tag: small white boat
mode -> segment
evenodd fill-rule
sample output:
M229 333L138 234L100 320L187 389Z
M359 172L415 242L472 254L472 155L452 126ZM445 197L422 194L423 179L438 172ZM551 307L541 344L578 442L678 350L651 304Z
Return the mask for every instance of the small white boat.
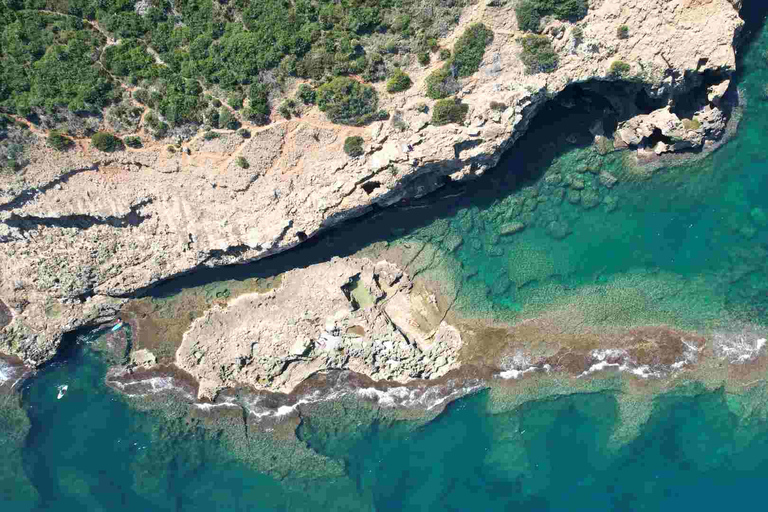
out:
M114 332L118 330L123 326L123 322L121 320L119 323L112 327L111 331Z
M62 385L58 386L58 392L57 399L61 399L64 396L68 389L68 385Z

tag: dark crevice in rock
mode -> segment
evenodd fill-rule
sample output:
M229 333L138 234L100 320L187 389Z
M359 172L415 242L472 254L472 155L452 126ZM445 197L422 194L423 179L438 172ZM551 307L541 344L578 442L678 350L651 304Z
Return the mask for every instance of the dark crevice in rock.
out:
M5 222L9 227L18 229L23 232L35 229L39 227L53 227L87 229L97 225L107 225L118 228L133 227L138 226L151 216L141 214L140 210L145 206L152 203L153 199L146 199L131 207L129 212L124 215L100 217L91 215L80 214L66 215L59 217L20 216L14 213Z
M370 195L373 191L381 186L381 184L377 181L372 180L362 184L362 187L366 194Z
M645 144L651 147L655 146L658 142L662 142L666 144L673 144L674 142L672 138L667 136L663 135L661 129L655 128L651 136L647 138Z

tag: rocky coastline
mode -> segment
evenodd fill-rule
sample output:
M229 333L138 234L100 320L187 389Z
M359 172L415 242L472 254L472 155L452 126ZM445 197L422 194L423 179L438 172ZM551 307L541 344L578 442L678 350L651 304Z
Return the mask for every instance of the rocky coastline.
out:
M448 181L482 176L523 133L544 104L572 88L603 94L612 107L611 115L623 121L612 141L595 128L596 143L609 149L619 140L643 153L709 146L721 135L724 118L717 106L736 67L734 47L743 24L736 7L726 0L658 2L590 2L590 14L577 24L584 33L578 44L571 33L576 25L552 20L545 29L562 61L555 73L527 75L520 61L513 7L484 3L467 9L455 33L480 20L496 33L479 72L465 82L459 96L470 108L466 126L432 126L419 107L425 102L423 82L429 69L418 74L413 92L388 99L407 127L402 131L391 123L376 123L369 128L344 128L324 123L316 114L266 127L244 142L232 132L208 142L198 136L184 143L185 150L171 154L156 148L124 151L104 159L88 149L54 161L42 146L22 179L3 183L1 238L4 261L0 299L12 318L0 331L1 351L17 355L34 366L53 358L64 332L111 321L128 298L135 297L163 280L202 268L254 261L293 247L322 231L371 210L431 192ZM340 151L343 136L355 134L365 138L365 156L350 159ZM628 77L615 76L609 69L616 60L631 63ZM679 149L655 138L657 128L665 138L681 136L686 140ZM234 158L245 154L253 164L247 170L235 167ZM616 38L616 25L634 26L625 40ZM686 124L675 111L682 105L692 113ZM505 104L503 112L490 105Z

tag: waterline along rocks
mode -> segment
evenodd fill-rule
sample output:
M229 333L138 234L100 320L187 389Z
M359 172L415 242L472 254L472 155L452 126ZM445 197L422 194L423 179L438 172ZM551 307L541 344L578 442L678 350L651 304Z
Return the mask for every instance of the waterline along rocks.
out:
M429 193L448 181L482 176L519 139L541 107L567 89L603 95L610 103L605 122L595 128L596 142L609 149L620 140L641 153L705 147L722 132L718 127L728 109L721 108L735 64L734 44L743 24L734 5L726 0L622 0L590 2L588 15L576 23L549 20L541 31L557 55L557 67L550 73L528 74L522 60L521 33L511 3L482 2L466 7L454 32L440 43L448 47L472 24L482 23L493 32L477 73L461 79L455 95L466 108L463 124L434 125L428 112L435 102L426 95L426 77L443 63L408 68L413 85L401 94L381 94L381 105L392 117L363 128L334 125L317 109L308 110L302 118L281 120L249 131L250 138L231 130L219 130L216 138L199 134L181 141L181 148L171 151L157 144L119 150L106 156L85 144L65 153L53 152L41 141L31 149L29 164L21 174L0 175L0 298L13 319L0 330L0 352L15 354L31 364L41 364L53 357L64 332L110 320L125 300L163 280L201 268L253 261L296 246L319 232L372 209ZM365 154L352 159L342 151L346 136L362 136ZM632 27L625 39L615 36L619 24ZM612 135L614 123L619 121L617 138Z

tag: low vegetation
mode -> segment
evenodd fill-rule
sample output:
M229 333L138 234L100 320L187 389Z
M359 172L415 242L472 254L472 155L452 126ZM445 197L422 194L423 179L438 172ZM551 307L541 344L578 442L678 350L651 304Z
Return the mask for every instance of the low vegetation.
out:
M362 137L358 136L350 136L345 139L344 145L344 149L345 153L351 157L356 157L362 155L364 152L363 145L364 141Z
M69 138L64 135L61 131L57 130L50 130L47 140L49 146L59 151L64 151L74 146L74 142Z
M246 169L250 167L250 165L246 158L242 156L238 156L236 160L236 165L244 169Z
M426 0L422 2L405 2L398 0L271 0L222 2L210 0L153 0L142 4L145 8L137 11L133 1L113 0L75 0L71 1L11 0L0 2L0 111L45 121L54 128L65 111L78 116L102 116L106 107L122 100L123 85L138 86L133 98L154 111L155 119L149 127L155 137L163 137L180 126L209 124L210 111L221 108L221 100L236 110L234 117L262 124L270 122L271 101L279 102L295 78L334 83L334 79L357 75L368 81L382 80L415 55L423 60L438 48L437 41L451 32L468 0ZM348 104L360 112L346 116L333 110L333 116L358 124L365 121L372 98L366 95L356 107L354 97ZM314 101L309 93L298 98L308 105ZM120 41L107 47L107 37Z
M438 126L451 123L462 124L464 121L469 109L468 105L463 103L457 98L447 98L437 101L433 109L432 124Z
M445 98L454 94L460 89L460 84L452 69L450 63L431 73L426 80L426 87L427 85L426 95L433 99L438 99Z
M620 39L627 39L629 36L629 27L626 25L622 25L618 27L617 32L617 37Z
M360 83L349 77L337 77L319 88L317 92L317 102L319 107L333 123L357 126L364 125L376 119L378 106L378 96L374 88Z
M454 45L453 57L449 58L441 68L432 72L426 79L427 91L427 96L433 99L445 98L458 92L460 87L459 78L469 76L479 70L486 47L493 41L493 32L481 23L476 23L467 28Z
M279 112L284 118L289 119L295 116L300 115L300 109L298 104L296 100L292 98L288 98L283 101L278 109Z
M396 68L391 77L387 80L386 88L387 92L391 93L395 93L404 91L410 88L412 84L412 82L408 74L401 70L402 69Z
M522 47L521 59L526 67L526 72L530 74L543 73L551 73L557 68L558 62L558 56L553 47L549 38L542 35L529 34L519 39Z
M137 136L126 136L123 140L124 144L129 147L134 148L134 149L142 147L142 143L141 139Z
M459 77L466 77L471 75L478 70L483 58L486 47L493 41L493 32L481 23L476 23L468 27L455 43L453 53L453 58L451 62L456 72Z
M316 103L316 92L312 87L307 84L301 84L298 88L297 94L297 98L305 105L312 105Z
M610 67L608 72L609 76L616 77L626 77L631 71L630 65L622 61L618 60L612 63Z
M117 137L107 132L97 132L92 135L91 140L92 145L97 149L104 152L111 152L123 149L123 142Z
M515 8L515 12L519 29L526 31L538 32L540 28L540 23L543 18L547 16L551 16L564 21L577 21L584 18L588 11L588 7L587 0L520 0Z

